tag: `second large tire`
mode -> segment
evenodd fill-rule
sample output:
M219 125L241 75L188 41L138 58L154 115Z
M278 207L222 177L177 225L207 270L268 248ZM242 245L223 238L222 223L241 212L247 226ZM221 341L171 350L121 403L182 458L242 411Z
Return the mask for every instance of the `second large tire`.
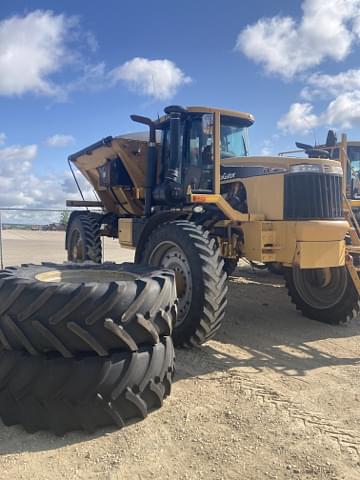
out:
M83 264L49 264L41 266L32 265L9 268L0 272L0 342L6 350L25 350L29 353L35 355L42 352L57 351L65 357L71 357L77 352L94 352L101 356L106 356L114 350L136 351L140 345L155 345L161 336L170 336L176 316L176 289L174 275L171 271L151 269L137 265L129 264L118 265L109 263L100 265L85 263Z
M224 317L227 300L227 287L226 283L227 275L224 271L224 262L221 257L221 253L214 238L210 238L209 232L202 227L186 220L180 220L162 224L151 233L143 251L137 253L136 257L140 259L141 263L174 270L179 300L178 309L178 319L174 326L173 337L176 346L192 345L199 345L212 338L219 328Z
M360 306L358 293L348 272L346 267L337 267L325 269L300 269L296 267L292 268L284 268L285 280L289 295L296 308L302 312L305 317L325 323L335 325L344 325L350 323L355 316L359 313Z
M58 435L74 430L84 430L90 433L101 427L114 426L120 428L130 422L144 418L149 412L162 406L163 399L170 395L172 378L174 373L174 352L171 337L164 337L161 342L152 347L144 347L133 353L115 353L108 357L101 357L91 354L85 354L72 359L66 359L56 355L43 355L35 357L23 352L0 352L0 416L6 426L21 424L29 434L41 430L49 430Z

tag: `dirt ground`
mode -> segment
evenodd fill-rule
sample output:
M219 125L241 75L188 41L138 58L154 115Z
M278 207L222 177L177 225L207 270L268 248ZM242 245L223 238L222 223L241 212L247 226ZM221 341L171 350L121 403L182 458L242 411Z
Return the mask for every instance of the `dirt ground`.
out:
M3 233L3 249L4 265L9 266L24 263L32 263L39 264L42 262L62 262L66 260L65 241L65 232L59 232L24 231L20 230L5 230ZM104 238L104 260L109 261L124 262L133 260L133 250L120 249L118 241L108 238Z
M59 439L44 432L29 436L19 427L6 428L0 424L0 464L1 478L22 479L101 479L105 480L146 479L246 479L360 479L360 321L356 320L350 327L332 327L308 320L298 314L288 300L282 279L266 272L241 268L230 278L229 304L226 321L215 339L199 349L177 351L177 374L172 394L165 402L163 408L142 421L121 431L105 430L90 436L75 432ZM4 251L14 264L23 261L36 263L41 258L58 261L63 259L63 234L30 232L20 238L6 238ZM109 260L131 260L131 252L122 250L115 244L109 244L106 255ZM41 235L42 243L39 252L37 235Z

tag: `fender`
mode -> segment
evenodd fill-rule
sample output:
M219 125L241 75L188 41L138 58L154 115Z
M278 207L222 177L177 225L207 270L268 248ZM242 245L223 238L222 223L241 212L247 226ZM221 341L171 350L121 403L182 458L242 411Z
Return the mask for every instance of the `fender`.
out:
M135 263L141 263L141 254L144 249L146 242L153 230L155 230L159 225L175 220L182 218L186 218L189 216L189 212L179 211L167 211L163 212L157 213L150 217L142 231L141 235L138 242L136 246L135 259Z

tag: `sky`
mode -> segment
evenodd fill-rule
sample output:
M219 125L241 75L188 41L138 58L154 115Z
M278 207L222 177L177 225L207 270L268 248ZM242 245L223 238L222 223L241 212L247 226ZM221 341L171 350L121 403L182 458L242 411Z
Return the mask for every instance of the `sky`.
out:
M66 198L78 198L67 167L68 155L106 136L138 130L139 126L131 122L128 115L135 113L155 118L168 104L218 106L252 113L257 119L250 132L250 154L267 155L293 149L295 140L311 143L324 141L328 128L335 128L338 133L346 132L351 139L360 139L360 0L253 0L247 3L236 0L183 0L177 3L166 0L109 0L91 2L82 0L42 1L1 0L0 9L0 207L63 208Z

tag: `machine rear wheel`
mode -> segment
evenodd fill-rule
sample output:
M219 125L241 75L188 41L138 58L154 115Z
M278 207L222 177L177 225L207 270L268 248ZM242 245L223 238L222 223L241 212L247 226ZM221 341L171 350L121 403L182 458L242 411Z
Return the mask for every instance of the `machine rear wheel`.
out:
M174 270L175 274L178 298L178 319L173 330L173 337L175 345L199 345L210 339L220 327L225 314L227 289L226 282L227 275L223 268L224 263L221 257L221 253L214 239L210 239L209 232L189 221L181 220L162 224L151 234L143 251L136 255L142 263Z
M284 269L286 284L290 296L297 309L301 311L307 317L324 323L341 325L348 324L359 313L359 298L357 292L346 267L339 267L319 269L301 269L297 267Z
M99 216L91 212L76 212L70 218L67 230L67 238L66 247L68 254L68 260L72 262L77 262L92 261L96 263L102 263L102 246L101 241Z

